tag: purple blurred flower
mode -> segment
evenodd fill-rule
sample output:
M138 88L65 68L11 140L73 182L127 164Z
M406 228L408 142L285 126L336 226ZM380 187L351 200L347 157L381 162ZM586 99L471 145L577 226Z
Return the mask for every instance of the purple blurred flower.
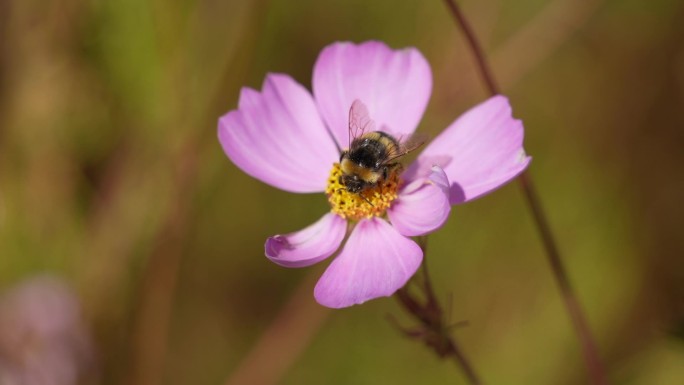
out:
M77 383L92 362L92 348L88 333L81 317L79 302L73 292L59 279L48 277L37 277L22 283L4 295L0 300L0 385L71 385Z
M266 241L265 252L271 261L286 267L304 267L319 262L335 253L344 240L349 220L354 226L344 246L317 283L314 292L316 300L325 307L342 308L383 296L389 296L404 285L419 267L424 253L409 237L427 234L442 226L449 214L451 204L466 202L492 191L521 173L530 161L523 149L523 124L513 117L507 97L495 96L466 112L428 145L417 159L401 176L392 193L381 198L381 210L364 210L372 206L358 197L347 195L361 211L344 211L335 199L339 153L349 142L348 124L350 105L358 99L367 105L370 116L382 130L404 137L410 136L415 130L425 110L432 88L431 70L425 58L415 49L392 50L383 43L372 41L360 44L336 43L325 48L318 57L313 74L313 95L286 74L268 74L260 92L249 88L241 89L238 109L229 112L219 119L218 136L226 155L244 172L272 186L295 193L326 192L333 209L317 222L298 232L271 237Z

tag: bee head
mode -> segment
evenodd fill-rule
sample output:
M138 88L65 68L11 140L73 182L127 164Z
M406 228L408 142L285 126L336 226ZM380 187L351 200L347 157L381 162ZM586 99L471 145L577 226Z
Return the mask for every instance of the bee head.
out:
M358 177L357 175L344 175L340 178L342 183L349 192L354 193L358 193L362 191L366 186L366 182Z

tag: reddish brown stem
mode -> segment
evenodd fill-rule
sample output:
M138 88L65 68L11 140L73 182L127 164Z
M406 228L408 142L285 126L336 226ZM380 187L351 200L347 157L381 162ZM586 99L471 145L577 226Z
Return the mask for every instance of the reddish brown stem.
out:
M473 367L450 333L451 325L446 325L442 308L439 304L432 287L427 268L427 261L425 257L422 265L423 280L422 285L415 285L421 290L424 301L420 301L413 296L406 287L399 289L394 296L405 310L421 323L417 329L402 329L393 318L389 319L406 335L413 338L419 338L439 356L443 358L448 357L453 357L456 363L462 370L470 385L480 385L481 383ZM417 240L426 257L427 245L427 237L422 237Z
M602 363L599 356L596 344L583 311L572 287L546 216L528 172L523 172L518 179L542 240L550 266L561 293L565 305L582 346L583 355L592 383L596 385L604 385L608 383ZM446 4L465 37L477 63L480 74L487 89L491 95L499 94L499 89L486 60L480 45L472 29L460 8L454 0L445 0Z
M497 84L495 81L480 45L469 23L460 8L454 0L445 0L445 2L457 24L461 29L474 56L481 76L490 94L495 95L499 93L499 89Z
M544 245L550 266L559 288L565 305L580 341L584 358L590 377L594 385L604 385L608 384L595 341L581 306L575 294L564 266L545 215L534 187L528 173L523 173L518 178L533 216Z
M419 328L412 330L401 329L407 336L422 339L425 344L434 350L437 355L443 358L448 357L453 357L456 363L462 370L470 385L480 385L481 383L472 365L465 355L459 347L454 338L449 335L449 328L442 323L443 317L441 313L435 314L430 303L422 304L412 296L406 288L403 288L398 290L394 296L409 314L415 317L422 324ZM426 296L435 295L426 292Z

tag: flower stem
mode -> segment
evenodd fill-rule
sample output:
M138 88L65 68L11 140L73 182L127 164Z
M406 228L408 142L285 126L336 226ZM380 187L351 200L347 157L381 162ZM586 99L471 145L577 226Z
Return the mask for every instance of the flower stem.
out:
M447 333L444 334L449 338L446 338L448 355L452 355L463 370L470 383L474 385L478 385L482 383L476 373L474 368L465 355L461 350L454 339ZM424 280L423 285L427 300L427 306L437 309L439 314L437 316L440 322L445 319L442 315L443 313L435 295L429 275L427 261L427 251L428 237L426 235L420 239L420 245L423 251L424 259L422 266L423 278ZM441 325L447 332L451 327L452 325Z
M445 2L457 24L461 29L467 41L469 46L475 57L480 74L490 94L495 95L499 93L499 89L495 81L480 45L469 23L460 8L454 0L445 0Z
M458 346L454 340L450 338L448 341L448 350L463 370L470 384L475 385L480 385L481 383L474 370L474 369Z
M567 310L578 335L582 348L583 355L590 377L594 385L604 385L608 384L595 341L583 311L572 287L545 215L532 182L528 174L523 172L518 178L523 190L530 209L533 215L544 244L551 269L558 285Z
M599 356L596 344L583 311L572 287L546 216L529 174L525 170L518 179L542 240L551 269L572 322L582 346L583 356L593 385L604 385L608 383L602 363ZM491 95L499 94L499 89L486 60L480 45L470 25L455 0L444 0L452 15L463 33L474 56L482 79Z
M437 300L432 287L427 268L427 260L424 259L422 266L423 282L419 287L423 292L424 301L420 301L412 295L406 287L400 289L396 292L395 297L406 311L421 323L420 327L415 329L406 329L399 326L395 320L390 317L390 321L407 336L422 340L428 347L432 348L439 357L453 357L457 365L461 367L470 385L480 385L481 383L473 367L450 333L451 325L446 325L443 311ZM427 237L420 237L418 241L425 257L427 249Z

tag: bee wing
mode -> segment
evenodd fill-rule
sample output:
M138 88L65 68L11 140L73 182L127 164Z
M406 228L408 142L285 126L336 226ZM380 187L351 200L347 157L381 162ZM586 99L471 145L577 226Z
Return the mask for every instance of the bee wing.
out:
M392 152L386 162L391 162L391 161L401 157L415 150L424 144L428 141L428 136L424 134L420 133L416 133L407 137L398 137L399 146Z
M351 146L351 142L356 138L360 137L366 132L370 132L375 131L375 123L369 116L368 110L365 104L356 98L352 104L349 113L349 149Z

